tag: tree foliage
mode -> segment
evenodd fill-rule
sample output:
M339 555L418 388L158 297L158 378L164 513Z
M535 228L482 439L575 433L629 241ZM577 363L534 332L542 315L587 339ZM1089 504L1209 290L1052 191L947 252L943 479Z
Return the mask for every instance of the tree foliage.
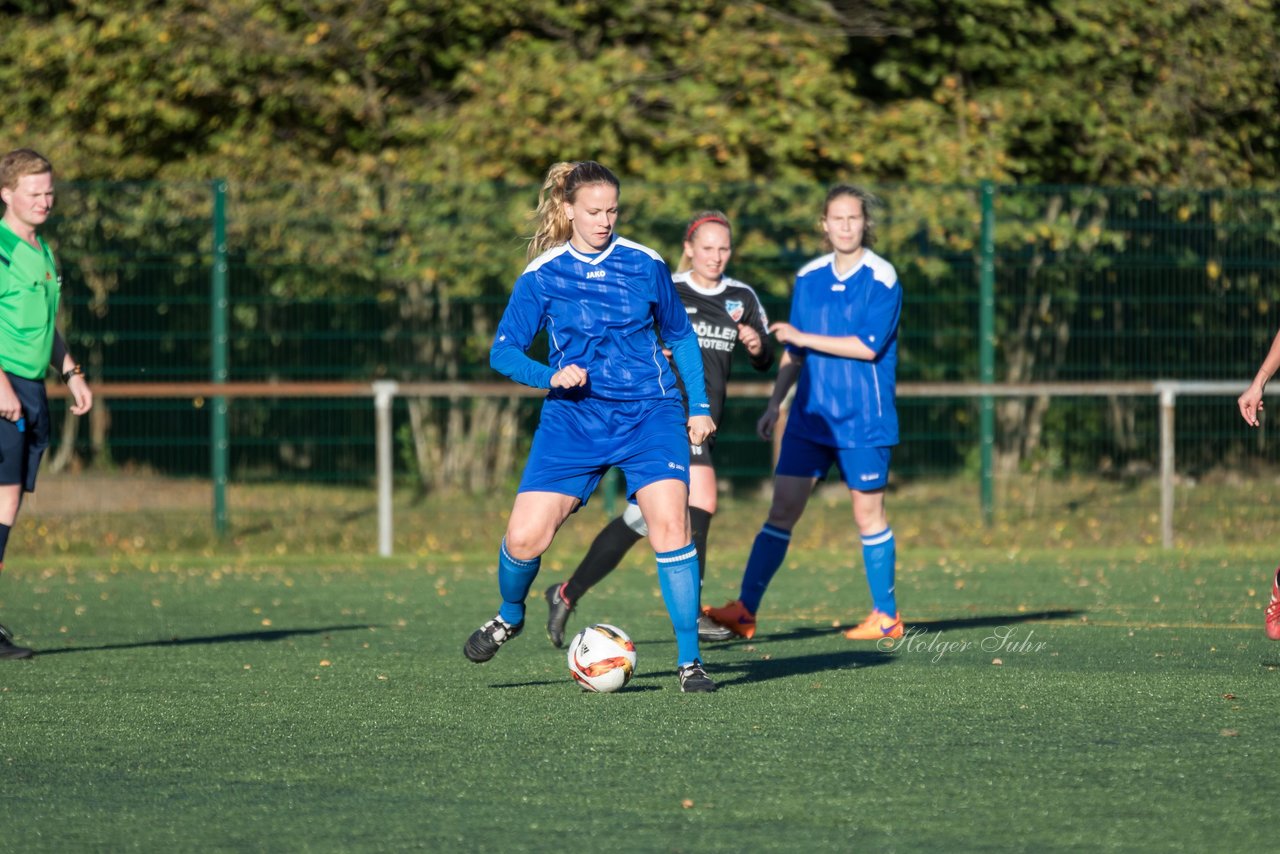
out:
M1029 0L908 0L887 6L888 20L913 30L909 38L887 40L872 67L883 86L881 120L900 105L904 115L892 128L915 137L932 112L938 135L928 147L955 154L926 179L1014 178L1037 183L1172 185L1207 187L1274 186L1277 178L1275 107L1280 100L1280 64L1275 63L1277 11L1269 0L1201 0L1183 3L1152 3L1145 0L1061 0L1050 5Z
M1274 117L1280 87L1275 6L1268 0L1207 0L1154 4L1142 0L881 0L736 3L723 0L619 0L613 3L475 0L73 0L0 4L0 96L6 144L29 143L50 151L68 176L106 178L316 179L346 172L416 183L462 178L535 181L553 160L595 156L628 177L667 181L819 180L856 172L876 181L1024 180L1041 183L1176 184L1206 187L1275 184L1280 153Z

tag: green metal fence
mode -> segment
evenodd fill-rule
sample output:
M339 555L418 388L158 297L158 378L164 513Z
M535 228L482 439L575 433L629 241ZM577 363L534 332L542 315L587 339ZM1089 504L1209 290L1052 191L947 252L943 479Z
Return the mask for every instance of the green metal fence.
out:
M68 337L95 382L493 380L486 351L511 283L521 270L535 188L499 184L431 187L371 185L354 179L337 186L193 184L71 184L60 187L59 216L48 229L63 265ZM1096 382L1167 378L1249 380L1277 325L1275 298L1280 256L1277 193L989 186L877 186L887 205L876 249L896 265L906 295L900 339L900 382ZM87 465L136 467L171 475L210 476L212 447L226 440L227 476L236 481L288 479L362 483L372 478L372 417L367 399L229 400L224 437L210 413L219 400L109 400L109 426L78 433L74 453ZM903 402L903 445L895 452L895 478L972 477L984 483L983 510L1017 504L993 485L1030 473L1108 475L1154 468L1157 408L1137 398L995 400L940 396ZM676 259L687 216L705 206L724 209L735 223L734 276L757 287L773 319L786 318L792 272L822 249L817 224L823 189L815 186L670 186L626 184L620 231ZM397 473L428 488L457 487L426 472L425 443L470 441L476 455L499 453L476 442L476 431L511 423L526 444L536 403L436 399L396 402ZM1275 461L1272 442L1236 427L1228 401L1213 397L1179 409L1179 466L1191 472ZM752 433L760 400L731 401L715 452L723 474L744 484L768 476L769 455ZM225 284L225 314L219 312L218 282ZM743 361L737 379L756 378Z

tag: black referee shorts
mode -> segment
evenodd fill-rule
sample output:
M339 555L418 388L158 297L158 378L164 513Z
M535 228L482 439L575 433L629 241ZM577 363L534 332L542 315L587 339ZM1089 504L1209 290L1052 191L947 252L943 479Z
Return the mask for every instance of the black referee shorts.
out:
M22 484L24 492L35 491L36 476L42 457L49 445L50 433L50 419L47 394L44 382L22 378L6 372L7 377L22 405L24 426L21 431L17 423L0 418L0 485Z

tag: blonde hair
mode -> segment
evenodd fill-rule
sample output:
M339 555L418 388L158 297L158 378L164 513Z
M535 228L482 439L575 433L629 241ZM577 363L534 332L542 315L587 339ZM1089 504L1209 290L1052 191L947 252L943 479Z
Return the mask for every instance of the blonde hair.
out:
M549 249L566 242L572 236L572 224L564 210L564 202L574 202L578 190L585 186L600 184L611 184L616 190L621 188L619 180L609 169L594 161L569 161L557 163L551 166L539 194L538 206L533 215L537 225L528 247L528 258L533 259Z
M730 239L732 244L732 228L726 215L718 210L705 210L695 215L690 221L686 228L686 232L682 245L682 254L676 272L683 272L692 268L692 258L685 246L691 242L698 231L704 225L711 223L722 225L730 232Z
M52 173L53 167L49 160L33 150L29 149L18 149L5 154L0 160L0 188L16 189L20 179L28 175L34 175Z
M864 229L861 245L868 249L872 248L876 241L876 230L879 223L878 215L882 207L882 203L879 198L869 191L861 187L847 184L839 184L832 187L828 192L824 202L822 218L825 219L833 201L842 196L848 196L858 199L861 203L864 220Z

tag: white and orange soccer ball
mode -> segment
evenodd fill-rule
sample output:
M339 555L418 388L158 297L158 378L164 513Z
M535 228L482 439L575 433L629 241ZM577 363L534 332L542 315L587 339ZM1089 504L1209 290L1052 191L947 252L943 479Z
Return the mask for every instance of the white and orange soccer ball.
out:
M615 626L607 624L597 624L588 626L577 633L568 646L567 657L570 672L573 678L584 690L600 693L614 692L625 686L634 674L637 660L634 643L624 631Z

